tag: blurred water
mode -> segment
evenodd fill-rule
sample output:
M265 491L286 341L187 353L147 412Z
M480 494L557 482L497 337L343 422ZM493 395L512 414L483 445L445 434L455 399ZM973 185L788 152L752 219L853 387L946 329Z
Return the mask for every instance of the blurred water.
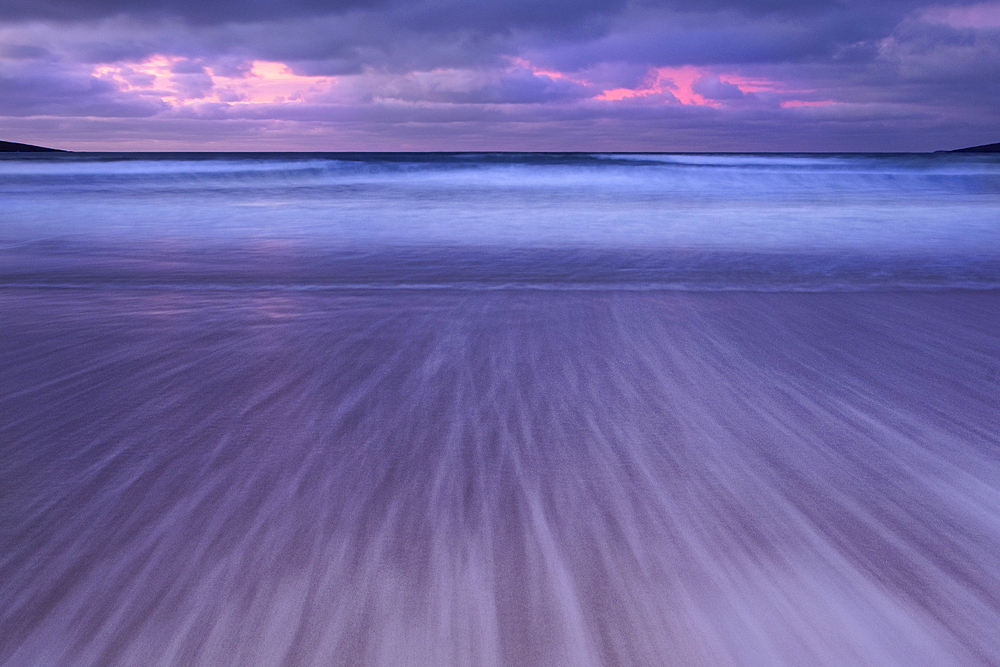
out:
M998 161L991 156L401 155L0 156L0 666L419 665L1000 666L1000 241Z
M157 283L235 276L242 282L317 284L379 283L602 283L694 287L706 281L710 287L754 285L837 286L995 286L1000 270L1000 160L991 155L689 155L483 154L71 155L0 159L0 196L4 203L0 233L0 276L8 282L135 278ZM364 253L361 271L349 260ZM414 265L435 266L432 277Z
M1000 451L997 433L1000 304L996 292L805 294L362 290L328 293L17 289L2 290L0 513L0 665L833 665L996 665L1000 655Z

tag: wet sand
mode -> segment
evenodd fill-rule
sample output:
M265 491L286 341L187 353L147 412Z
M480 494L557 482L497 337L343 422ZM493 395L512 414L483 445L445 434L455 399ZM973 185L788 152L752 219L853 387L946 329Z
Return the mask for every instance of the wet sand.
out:
M4 288L0 298L0 665L387 665L971 666L1000 663L1000 292L805 294L391 290L330 292Z

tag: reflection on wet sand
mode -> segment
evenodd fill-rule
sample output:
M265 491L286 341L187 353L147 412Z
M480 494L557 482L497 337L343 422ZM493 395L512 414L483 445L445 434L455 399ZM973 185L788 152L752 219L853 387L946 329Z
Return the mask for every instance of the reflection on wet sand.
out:
M321 293L10 288L0 292L0 583L0 665L832 665L988 665L1000 663L1000 424L1000 294L993 292L809 294L359 290Z

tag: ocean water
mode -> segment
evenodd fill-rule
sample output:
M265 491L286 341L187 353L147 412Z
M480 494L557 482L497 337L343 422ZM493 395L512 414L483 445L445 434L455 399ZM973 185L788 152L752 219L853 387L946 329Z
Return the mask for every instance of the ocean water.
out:
M0 158L0 199L3 203L0 237L0 279L13 284L194 284L283 286L551 286L758 290L997 286L1000 273L1000 235L997 230L1000 164L991 154L875 155L351 154L39 154Z
M358 154L34 154L0 159L0 666L206 665L666 665L691 666L1000 665L1000 191L1000 157L987 155Z

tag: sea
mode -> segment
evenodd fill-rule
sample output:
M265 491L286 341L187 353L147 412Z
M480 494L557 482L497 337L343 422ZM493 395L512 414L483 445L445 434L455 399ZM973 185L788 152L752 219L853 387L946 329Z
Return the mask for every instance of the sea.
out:
M14 153L0 155L0 663L3 667L210 666L392 666L965 667L1000 666L1000 156L992 154L279 153Z

